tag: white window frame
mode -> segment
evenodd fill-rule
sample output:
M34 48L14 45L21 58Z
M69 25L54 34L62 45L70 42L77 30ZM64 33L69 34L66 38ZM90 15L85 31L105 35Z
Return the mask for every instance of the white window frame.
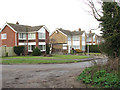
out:
M46 45L41 45L39 45L39 48L41 47L40 46L42 46L42 49L43 50L39 49L41 50L39 51L45 51L46 49ZM44 49L43 47L44 46Z
M1 39L7 39L7 34L5 33L3 34L1 34Z
M31 40L32 38L32 40L36 38L36 34L34 33L28 33L28 40ZM34 34L34 37L32 37L32 34Z
M26 33L20 33L18 34L19 36L18 35L19 39L24 40L26 40ZM23 37L20 36L23 34ZM24 36L25 34L25 38Z
M45 33L39 32L38 34L38 38L41 39L45 39L46 37ZM44 33L44 37L40 37L42 33L43 35Z
M79 41L80 39L80 37L78 36L73 36L73 41Z

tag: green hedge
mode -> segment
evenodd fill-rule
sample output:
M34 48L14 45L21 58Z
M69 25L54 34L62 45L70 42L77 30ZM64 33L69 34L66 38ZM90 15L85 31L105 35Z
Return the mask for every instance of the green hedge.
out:
M92 53L100 53L100 51L98 45L89 45L89 52ZM86 45L86 53L88 50L88 45Z
M14 46L14 52L19 56L21 55L19 54L24 54L24 46Z
M39 48L35 48L32 53L33 56L40 56L41 54L41 52Z

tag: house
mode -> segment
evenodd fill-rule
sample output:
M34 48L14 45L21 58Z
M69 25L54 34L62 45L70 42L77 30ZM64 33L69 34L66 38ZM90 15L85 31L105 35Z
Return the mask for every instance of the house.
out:
M86 34L87 40L86 41L87 45L98 45L102 42L104 41L103 37L98 35L94 33L92 33L91 29L90 32Z
M87 46L88 45L97 45L97 35L94 33L92 33L91 29L90 32L86 34L87 41L86 39Z
M72 51L72 48L77 49L81 49L79 50L85 51L86 40L86 36L85 31L81 31L81 29L80 29L77 31L63 30L65 29L59 28L55 30L50 36L51 43L53 44L53 49L58 50L56 52L62 51L61 52L64 50L68 50L67 51L69 54L71 49Z
M0 47L6 48L5 49L4 53L5 52L8 52L9 56L13 55L10 53L14 46L26 46L26 51L27 53L31 53L35 47L41 48L39 49L43 52L47 51L46 50L46 43L49 43L49 31L45 25L35 26L20 25L18 22L16 24L8 23L6 23L3 27L0 32L0 37L1 41L0 39L1 42Z

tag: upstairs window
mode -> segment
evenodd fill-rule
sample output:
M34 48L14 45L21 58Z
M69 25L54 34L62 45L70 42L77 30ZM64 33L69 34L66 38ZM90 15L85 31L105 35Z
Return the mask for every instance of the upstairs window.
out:
M39 32L38 35L39 39L45 39L45 33L43 33Z
M19 33L19 39L26 39L26 33Z
M73 41L79 41L80 39L80 37L78 36L73 36Z
M69 35L68 37L68 41L71 41L71 37Z
M1 34L1 39L7 39L7 34Z
M35 33L28 33L28 39L35 39Z

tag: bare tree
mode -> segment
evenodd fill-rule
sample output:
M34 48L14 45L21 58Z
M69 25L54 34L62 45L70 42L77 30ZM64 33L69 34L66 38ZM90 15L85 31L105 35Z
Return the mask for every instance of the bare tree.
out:
M53 44L54 44L56 40L52 38L51 40L50 38L50 54L52 54Z

